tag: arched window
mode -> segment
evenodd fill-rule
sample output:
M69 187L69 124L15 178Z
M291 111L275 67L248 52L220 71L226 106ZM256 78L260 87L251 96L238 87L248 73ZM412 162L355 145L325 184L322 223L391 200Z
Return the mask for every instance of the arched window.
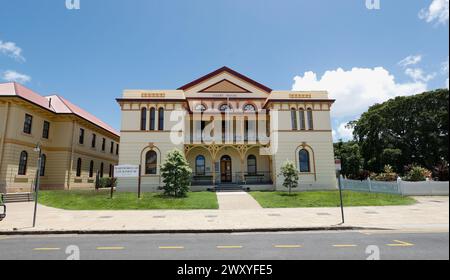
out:
M308 173L311 172L310 163L310 155L308 151L304 149L302 149L301 151L300 149L299 156L300 172Z
M142 108L141 111L141 130L144 131L147 129L147 110L146 108Z
M291 118L292 126L292 130L296 130L298 129L297 118L297 113L295 109L291 109Z
M89 178L92 178L94 175L94 161L91 160L90 162L89 171Z
M102 162L100 166L100 175L99 173L101 179L102 178L104 177L104 163Z
M195 111L200 112L204 112L208 109L207 108L204 104L199 104L195 106Z
M41 176L45 176L46 162L47 158L45 154L42 154L41 157L41 164L39 174Z
M202 176L205 175L205 157L201 155L200 155L198 156L197 156L195 164L196 168L196 175Z
M306 128L306 124L305 113L303 108L301 108L299 112L300 116L300 128L301 130L305 130Z
M19 175L26 175L27 169L28 153L26 151L22 151L20 155L19 163L18 174Z
M228 104L223 104L219 107L219 111L224 112L231 111L232 109L232 107Z
M82 159L80 158L78 158L77 163L76 173L76 177L81 177L82 163Z
M156 129L156 110L155 108L151 108L150 111L150 130L153 131Z
M109 167L109 178L113 178L114 174L114 168L112 164L110 164Z
M307 110L308 126L309 130L314 130L314 129L313 112L311 108L308 108Z
M164 129L164 108L159 108L158 113L158 129L159 131L163 131Z
M246 104L243 109L244 112L255 112L256 110L255 106L251 104Z
M257 173L257 161L256 156L252 155L249 155L247 161L247 171L249 175L256 175Z
M157 174L157 153L154 151L150 151L146 153L145 162L145 174L149 175L153 175Z

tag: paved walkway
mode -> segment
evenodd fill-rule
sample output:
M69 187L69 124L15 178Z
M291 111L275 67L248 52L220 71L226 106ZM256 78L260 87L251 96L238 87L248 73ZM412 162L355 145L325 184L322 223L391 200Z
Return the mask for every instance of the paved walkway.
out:
M15 204L8 204L8 217L0 223L0 232L10 232L15 230L24 231L104 231L113 230L117 231L186 230L250 230L306 228L337 226L341 221L340 208L306 208L284 209L199 210L181 211L177 210L163 211L159 210L139 211L69 211L39 206L38 211L38 223L35 229L31 229L33 209L33 203L19 203ZM448 231L449 225L449 197L418 197L419 204L408 206L371 207L350 207L345 209L347 226L413 230L419 229Z
M251 210L251 209L255 210L262 209L258 202L250 195L246 192L218 192L217 197L219 205L219 210Z

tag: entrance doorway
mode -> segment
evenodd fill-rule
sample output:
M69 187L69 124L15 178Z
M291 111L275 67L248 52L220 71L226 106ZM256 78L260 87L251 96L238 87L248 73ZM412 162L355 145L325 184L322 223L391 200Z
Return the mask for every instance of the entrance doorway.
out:
M221 169L221 183L232 183L232 161L230 156L223 156L221 159L220 163Z

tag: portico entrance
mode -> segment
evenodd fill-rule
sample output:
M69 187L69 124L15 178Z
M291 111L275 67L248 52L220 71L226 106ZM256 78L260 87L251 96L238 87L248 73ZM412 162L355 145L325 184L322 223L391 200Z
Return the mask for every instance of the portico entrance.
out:
M232 183L232 160L230 156L226 155L221 158L220 165L221 179L221 183Z

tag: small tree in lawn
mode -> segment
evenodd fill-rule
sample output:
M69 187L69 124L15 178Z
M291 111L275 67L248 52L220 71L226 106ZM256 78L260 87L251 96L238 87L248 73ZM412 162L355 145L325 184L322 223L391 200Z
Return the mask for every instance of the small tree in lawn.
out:
M283 176L284 180L283 186L289 189L289 195L291 195L291 190L292 188L296 188L298 186L299 176L297 169L294 163L290 161L286 161L282 166L281 168L281 172L279 176Z
M191 182L192 171L189 165L182 152L176 149L169 153L166 160L161 167L161 174L165 185L163 188L165 195L176 197L183 197L187 195Z

